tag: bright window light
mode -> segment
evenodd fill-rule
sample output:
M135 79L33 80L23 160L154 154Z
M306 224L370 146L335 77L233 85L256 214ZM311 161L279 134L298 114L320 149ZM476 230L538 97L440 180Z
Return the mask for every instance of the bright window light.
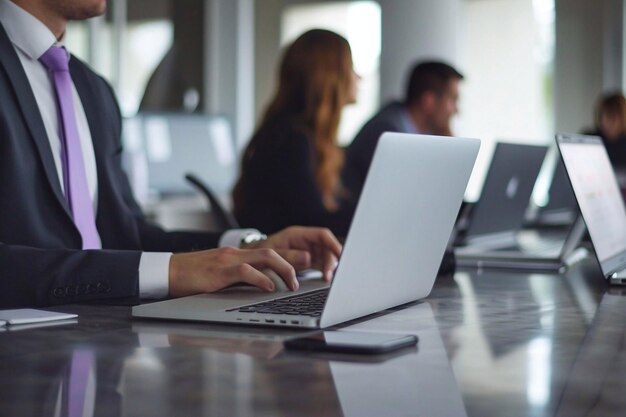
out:
M509 1L493 0L466 2L466 15L461 45L462 57L460 67L466 76L461 88L460 114L454 132L462 136L477 137L483 141L480 154L466 196L467 200L474 201L478 198L496 141L548 144L553 142L553 108L552 67L554 52L554 0L513 0Z

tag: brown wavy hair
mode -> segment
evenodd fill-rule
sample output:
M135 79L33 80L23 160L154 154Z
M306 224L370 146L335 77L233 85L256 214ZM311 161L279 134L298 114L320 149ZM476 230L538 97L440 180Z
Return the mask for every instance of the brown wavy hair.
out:
M611 93L607 93L600 97L597 103L594 116L596 126L599 130L601 126L601 119L603 114L607 114L617 118L620 120L623 130L626 130L626 99L621 92L613 92Z
M277 91L270 102L253 138L267 125L277 120L294 120L301 124L304 130L311 133L311 141L316 154L313 160L315 182L323 198L323 204L330 211L334 211L338 208L337 199L344 191L340 178L340 174L344 160L343 149L337 145L337 134L343 106L348 103L353 74L353 65L350 45L344 37L327 30L315 29L306 32L296 39L284 52L281 59ZM252 156L256 144L252 140L243 155L241 167L241 176L233 192L235 211L243 205L242 184L246 161Z

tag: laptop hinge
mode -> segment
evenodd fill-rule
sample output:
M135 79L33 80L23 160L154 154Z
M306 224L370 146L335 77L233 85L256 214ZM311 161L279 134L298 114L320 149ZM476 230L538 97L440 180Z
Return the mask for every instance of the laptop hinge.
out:
M517 244L517 231L513 230L510 230L502 232L492 234L467 237L467 242L466 246L472 246L488 248L495 248L508 246L512 246Z

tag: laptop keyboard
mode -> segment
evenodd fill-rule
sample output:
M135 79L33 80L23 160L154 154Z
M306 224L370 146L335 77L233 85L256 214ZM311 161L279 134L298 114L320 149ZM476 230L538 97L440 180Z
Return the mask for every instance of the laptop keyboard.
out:
M328 288L326 288L303 294L301 294L240 307L227 310L225 311L236 311L242 313L256 313L269 314L292 315L299 315L315 317L320 317L324 307L329 290Z

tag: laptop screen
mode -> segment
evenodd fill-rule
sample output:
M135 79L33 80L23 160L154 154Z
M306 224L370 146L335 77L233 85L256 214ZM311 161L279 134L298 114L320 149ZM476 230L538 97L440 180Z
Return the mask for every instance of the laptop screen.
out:
M469 241L476 238L505 233L513 234L522 227L526 210L538 175L547 151L547 146L498 142L496 146L479 201L475 205L466 234Z
M621 193L611 164L604 146L600 138L592 136L558 134L557 140L563 161L573 188L582 215L590 235L598 260L605 276L626 266L626 211Z

